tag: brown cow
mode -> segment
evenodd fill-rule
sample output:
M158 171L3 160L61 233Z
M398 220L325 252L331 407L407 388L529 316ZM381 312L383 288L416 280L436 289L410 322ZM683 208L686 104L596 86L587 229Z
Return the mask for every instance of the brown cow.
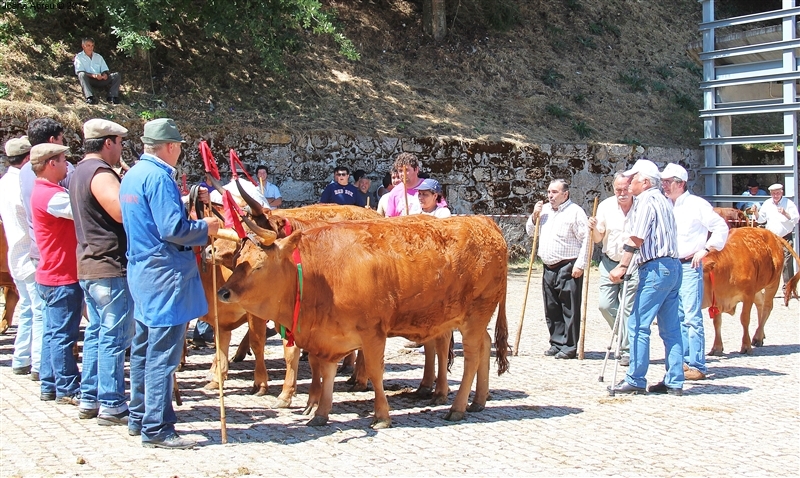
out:
M421 343L437 339L437 345L446 350L449 343L438 340L455 327L462 333L465 364L461 387L446 418L453 421L462 419L466 411L481 412L488 397L489 360L491 341L486 329L496 307L498 312L495 334L498 368L500 375L508 369L505 303L507 276L507 246L495 222L483 217L455 217L444 220L423 216L409 216L390 220L342 222L295 233L284 239L276 239L274 232L249 225L258 235L261 245L245 242L232 275L218 293L222 301L240 303L246 310L292 329L299 270L292 261L293 250L299 250L302 264L303 297L295 333L297 344L308 352L313 375L306 414L316 406L315 416L307 425L318 426L326 424L332 405L332 394L337 361L352 351L362 348L366 369L375 391L375 415L371 428L384 428L391 425L388 403L383 388L383 357L386 337L401 336ZM477 383L473 403L467 407L471 385L477 373ZM348 260L332 266L331 257L344 257ZM436 380L446 382L448 376L444 372ZM447 384L437 384L437 388L444 390Z
M9 270L8 263L8 248L5 236L5 231L0 221L0 287L4 295L4 307L2 315L0 318L0 334L4 334L11 325L13 316L19 297L17 289Z
M728 208L714 207L713 210L726 221L729 229L744 227L751 225L745 213L739 209L733 208Z
M774 297L780 283L783 266L783 247L787 247L797 257L787 242L766 229L754 228L741 228L732 230L723 250L710 252L703 260L704 281L703 308L711 307L712 303L722 312L733 315L739 302L743 303L740 319L743 329L743 334L740 354L752 354L752 346L762 346L764 338L764 326L772 310ZM723 355L723 346L720 330L721 326L721 313L713 317L715 332L715 341L708 355ZM749 335L750 313L753 303L757 306L758 326L751 340ZM790 280L783 302L788 305L789 298L796 289L800 272Z

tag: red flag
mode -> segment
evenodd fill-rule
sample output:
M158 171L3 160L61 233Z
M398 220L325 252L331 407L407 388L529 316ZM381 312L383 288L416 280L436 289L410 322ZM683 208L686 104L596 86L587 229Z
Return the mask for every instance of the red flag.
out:
M238 179L238 175L236 169L236 165L238 165L247 178L255 185L258 185L249 174L237 154L233 149L230 149L229 155L230 161L230 165L233 179Z
M223 205L225 221L223 225L227 228L233 228L237 233L240 239L246 237L246 234L240 220L240 216L241 212L238 205L234 200L230 191L226 190L223 199Z
M206 172L212 175L215 179L220 180L220 177L216 162L210 149L206 141L202 140L199 144L200 153L204 163L204 168Z

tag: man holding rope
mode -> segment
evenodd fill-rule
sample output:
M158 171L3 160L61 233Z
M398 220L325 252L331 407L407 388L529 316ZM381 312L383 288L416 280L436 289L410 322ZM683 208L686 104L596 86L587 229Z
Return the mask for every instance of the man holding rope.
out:
M192 448L196 442L178 436L174 426L177 420L172 404L174 373L180 362L187 322L209 312L192 246L205 246L209 236L216 234L220 225L215 217L196 221L186 217L175 175L183 140L173 120L164 118L151 121L144 125L144 154L123 178L120 190L120 201L124 228L128 239L128 280L135 303L135 332L130 357L131 395L128 429L130 436L142 435L142 446L175 449Z
M577 346L580 333L582 288L583 274L587 266L587 250L589 239L587 232L587 216L581 207L570 200L567 182L562 179L555 179L548 186L548 195L549 203L545 205L542 201L537 202L526 224L527 235L533 235L537 218L541 215L538 254L544 265L543 282L542 286L546 320L550 336L550 348L544 351L544 356L553 356L557 359L574 359L577 354Z
M592 240L596 243L602 242L602 255L599 267L600 281L598 309L609 325L613 329L622 296L623 289L622 284L612 282L609 277L609 272L617 266L623 255L623 247L627 238L624 233L630 219L633 205L633 197L629 190L630 179L623 176L621 171L614 176L613 187L614 196L606 199L600 203L596 216L588 219ZM627 319L631 312L639 276L631 269L631 279L624 302L626 306L621 319L619 332L622 337L620 365L629 366L629 346L627 332Z
M665 346L666 373L663 381L649 388L650 393L667 393L673 395L681 395L684 381L682 342L678 313L681 278L681 267L678 257L676 225L670 201L659 191L660 174L656 165L647 159L639 159L630 170L622 174L626 177L632 177L630 191L636 198L622 258L617 266L609 273L611 282L620 283L633 265L638 265L639 281L631 314L628 320L628 332L631 353L629 368L625 378L617 384L608 387L615 394L641 394L645 392L646 374L649 366L650 330L653 322L658 316L658 329ZM640 252L634 257L636 251Z

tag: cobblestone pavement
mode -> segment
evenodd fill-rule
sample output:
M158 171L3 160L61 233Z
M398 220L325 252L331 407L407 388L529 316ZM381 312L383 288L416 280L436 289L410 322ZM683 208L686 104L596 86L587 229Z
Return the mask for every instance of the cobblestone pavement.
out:
M388 340L385 381L392 410L393 427L385 430L370 430L373 392L349 393L343 376L338 379L329 427L311 428L304 425L308 418L300 413L307 398L309 370L302 362L300 387L291 409L272 409L284 370L277 338L268 340L267 363L272 379L269 397L248 395L253 364L252 358L232 366L225 393L228 444L220 444L218 393L204 389L211 350L192 351L187 369L177 374L184 402L177 410L179 432L200 442L196 450L147 450L122 427L100 427L92 420L78 420L76 408L38 400L38 385L24 376L13 376L9 367L14 334L0 336L0 476L235 476L258 475L314 476L543 475L698 476L797 475L800 470L800 409L798 300L785 307L779 299L766 329L766 342L749 357L737 354L742 331L738 319L724 316L724 357L709 357L709 379L686 384L684 396L608 396L606 388L611 382L612 366L606 371L604 384L597 381L611 332L596 310L596 268L590 291L585 360L555 360L541 355L548 344L540 290L540 273L533 273L519 356L511 358L510 373L489 379L492 398L484 412L468 414L463 422L451 423L442 419L449 406L430 406L407 395L422 376L423 356L416 352L404 353L402 337ZM514 342L525 286L525 271L510 274L508 309L510 341ZM649 380L658 382L663 372L663 349L655 329ZM450 377L451 401L460 382L463 362L459 356ZM708 349L714 339L711 321L706 319ZM236 345L244 332L240 329L233 339Z

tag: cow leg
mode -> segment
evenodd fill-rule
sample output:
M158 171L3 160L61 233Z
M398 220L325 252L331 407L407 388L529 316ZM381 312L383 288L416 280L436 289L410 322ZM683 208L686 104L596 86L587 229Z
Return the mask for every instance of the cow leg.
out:
M251 346L250 332L250 328L248 326L248 330L239 345L236 352L230 361L236 363L241 362L245 359L247 354L250 352Z
M307 405L303 412L304 415L310 415L319 404L322 392L322 383L320 366L316 358L308 354L308 362L311 369L311 373L312 375L309 388Z
M744 298L740 320L743 330L742 345L740 351L741 354L752 354L752 348L749 334L750 314L752 308L753 302L752 298Z
M332 408L332 402L333 390L337 367L337 362L332 362L316 359L316 364L311 366L320 369L321 377L322 378L321 395L319 399L319 404L312 419L306 424L309 426L322 426L327 425L329 413ZM309 362L312 363L312 355L309 353Z
M254 382L252 392L258 396L263 396L267 394L268 390L268 382L269 378L265 363L264 349L266 338L266 321L248 314L248 326L249 342L248 347L253 350L255 359Z
M375 336L366 338L362 344L362 350L368 378L372 381L375 393L374 418L369 428L378 429L389 428L391 425L391 419L389 415L389 405L385 394L383 381L384 365L385 337Z
M436 385L432 400L430 405L441 405L446 404L449 392L448 377L448 362L450 350L450 346L452 335L451 331L440 336L435 339L436 355L438 362L438 375L436 379Z
M764 291L763 295L759 298L761 303L757 304L758 326L752 338L752 345L758 347L763 346L765 336L764 331L764 327L772 311L774 303L774 296L778 289L779 285L779 280L774 283L767 286Z
M364 356L360 348L358 351L353 374L346 383L353 385L348 391L355 392L362 392L368 390L368 381L365 364L364 363Z
M354 373L355 369L356 351L352 351L344 358L341 366L338 370L337 373L344 375Z
M437 340L435 339L423 343L424 357L425 355L423 377L418 388L415 392L415 395L419 398L427 399L433 397L433 391L434 383L436 380L436 366Z
M5 290L5 303L2 321L0 321L0 334L4 334L12 324L13 316L19 297L15 286L9 286L4 288Z
M231 330L223 329L220 331L215 330L215 334L217 334L219 345L218 352L222 358L222 363L220 364L217 360L218 354L215 353L210 372L211 376L210 381L204 388L208 390L214 390L219 388L219 385L217 371L217 367L221 367L221 374L223 382L227 379L228 370L228 353L231 337Z
M715 332L715 336L714 343L711 349L708 353L709 356L723 356L723 347L721 333L721 324L722 322L721 311L717 316L713 318L713 323Z
M464 418L472 383L476 375L491 342L485 328L478 330L471 330L465 327L461 330L463 343L464 365L464 371L459 389L449 412L444 416L447 421L458 421ZM487 365L486 376L487 382L485 386L478 384L473 404L479 411L485 403L488 393L488 356L485 360ZM483 389L484 396L479 396L479 391ZM484 354L483 348L487 349Z
M478 412L484 410L486 402L489 397L489 370L491 343L491 336L484 330L484 338L481 349L479 361L477 365L477 373L476 390L472 402L467 410L470 412Z
M297 385L297 379L299 364L300 348L295 345L291 347L287 346L288 341L284 340L283 343L284 357L286 365L286 373L281 393L278 398L275 408L290 408L292 399L296 393Z

